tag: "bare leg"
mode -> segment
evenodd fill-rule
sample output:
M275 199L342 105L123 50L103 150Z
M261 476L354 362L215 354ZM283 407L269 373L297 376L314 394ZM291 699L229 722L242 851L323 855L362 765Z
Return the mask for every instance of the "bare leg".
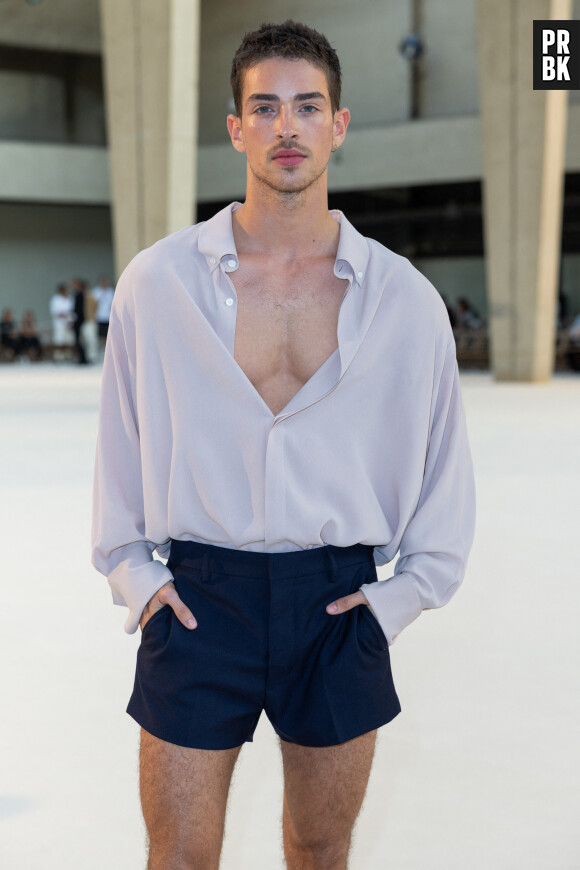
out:
M227 799L233 771L241 746L222 750L194 749L175 745L158 739L141 728L140 757L140 782L141 804L149 841L148 870L218 870L224 834Z
M376 741L376 729L339 745L318 748L301 746L281 740L284 774L283 840L288 870L346 870L353 826L359 813L368 783Z

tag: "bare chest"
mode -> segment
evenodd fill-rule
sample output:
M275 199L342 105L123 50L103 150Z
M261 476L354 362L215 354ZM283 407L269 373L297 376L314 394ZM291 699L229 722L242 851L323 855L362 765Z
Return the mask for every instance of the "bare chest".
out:
M338 347L337 330L339 309L347 284L346 279L337 279L333 273L332 262L328 261L307 270L285 274L253 268L240 261L240 268L232 276L238 299L234 352L235 359L273 414L278 414Z

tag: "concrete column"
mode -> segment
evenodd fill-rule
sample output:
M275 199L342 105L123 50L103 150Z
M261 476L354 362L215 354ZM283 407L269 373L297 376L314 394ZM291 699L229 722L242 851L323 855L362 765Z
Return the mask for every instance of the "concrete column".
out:
M197 111L198 101L200 0L101 0L101 11L111 175L116 268L118 275L138 251L170 233L195 222L196 179Z
M481 120L483 152L485 239L492 369L497 380L540 381L548 379L553 372L557 302L557 286L560 257L562 200L567 113L567 91L534 91L532 77L533 19L567 19L571 17L572 0L478 0L478 22Z

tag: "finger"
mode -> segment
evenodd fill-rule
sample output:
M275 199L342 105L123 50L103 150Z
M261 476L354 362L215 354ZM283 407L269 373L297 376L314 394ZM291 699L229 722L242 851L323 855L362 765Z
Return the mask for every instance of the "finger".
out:
M187 628L193 629L197 627L197 622L194 616L190 610L180 598L172 583L171 584L172 588L168 589L164 597L166 603L170 605L178 618Z
M359 590L349 595L344 596L326 606L326 612L333 614L342 613L347 611L358 605L368 603L366 598L362 592Z

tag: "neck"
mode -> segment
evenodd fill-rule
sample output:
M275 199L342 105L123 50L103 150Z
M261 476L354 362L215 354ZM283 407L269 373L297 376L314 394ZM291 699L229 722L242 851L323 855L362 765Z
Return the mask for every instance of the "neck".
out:
M335 256L340 232L339 224L329 214L326 180L321 178L300 193L281 193L256 180L252 183L249 176L245 203L233 213L234 240L239 254L249 253L274 255L278 258L289 259L311 255Z

